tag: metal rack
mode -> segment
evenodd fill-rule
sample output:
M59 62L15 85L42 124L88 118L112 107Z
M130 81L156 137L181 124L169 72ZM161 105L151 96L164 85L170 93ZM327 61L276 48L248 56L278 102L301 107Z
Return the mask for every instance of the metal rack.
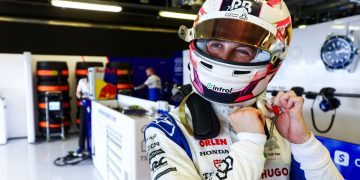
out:
M45 98L46 108L45 107L46 115L46 138L49 142L51 137L59 136L63 139L65 139L64 114L62 109L63 105L62 96L62 92L58 91L54 91L50 92L46 92L45 94ZM52 124L58 124L59 121L61 125L60 132L61 133L51 133L50 130Z

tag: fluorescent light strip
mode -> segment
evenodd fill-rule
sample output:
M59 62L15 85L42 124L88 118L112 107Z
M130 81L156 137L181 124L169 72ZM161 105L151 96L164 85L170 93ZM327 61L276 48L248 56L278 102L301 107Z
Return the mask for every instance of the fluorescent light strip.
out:
M300 29L304 29L308 26L304 25L299 25L298 28Z
M51 3L53 6L67 8L72 8L76 9L89 10L101 11L112 12L120 12L122 9L122 7L114 5L109 5L93 3L69 1L65 0L51 0Z
M196 19L197 15L193 14L180 13L167 11L160 11L159 14L161 17L175 18L179 19L194 20Z

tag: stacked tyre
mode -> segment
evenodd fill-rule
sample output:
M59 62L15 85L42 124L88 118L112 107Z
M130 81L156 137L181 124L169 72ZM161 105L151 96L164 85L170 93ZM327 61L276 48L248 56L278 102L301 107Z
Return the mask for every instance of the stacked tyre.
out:
M88 68L93 67L103 67L103 63L101 62L77 62L76 65L75 75L76 77L76 87L77 87L79 80L83 78L87 78L88 70ZM77 106L76 120L76 124L79 129L80 122L80 118L81 100L79 99L78 98L76 102Z
M40 132L46 133L46 128L48 125L51 133L57 133L61 132L61 118L50 118L49 124L47 124L46 119L46 109L45 96L46 92L60 91L62 95L62 110L64 118L64 122L65 130L68 130L70 126L70 119L71 121L70 112L69 84L68 81L68 68L66 62L50 61L38 61L37 64L36 77L37 75L37 88L36 86L38 101L38 112L39 116L38 123Z
M107 63L106 67L109 68L115 69L116 70L117 78L117 90L119 94L131 95L133 90L134 84L133 86L131 74L132 74L132 66L130 63L124 62L109 62L111 63Z

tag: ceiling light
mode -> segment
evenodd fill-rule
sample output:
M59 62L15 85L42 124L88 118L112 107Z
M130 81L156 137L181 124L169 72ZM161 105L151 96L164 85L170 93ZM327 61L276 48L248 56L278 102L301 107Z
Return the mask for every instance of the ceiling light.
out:
M88 10L102 11L111 12L120 12L122 9L122 7L116 5L110 4L105 4L105 2L93 1L88 1L90 2L84 1L80 1L62 0L51 0L51 4L54 6L58 7L69 8L79 9Z
M298 28L300 29L304 29L308 26L304 25L299 25Z
M331 28L334 29L342 30L345 29L345 25L335 24L336 25L332 25Z
M193 14L182 13L176 12L164 11L160 11L159 14L162 17L175 18L179 19L194 20L196 19L197 15Z

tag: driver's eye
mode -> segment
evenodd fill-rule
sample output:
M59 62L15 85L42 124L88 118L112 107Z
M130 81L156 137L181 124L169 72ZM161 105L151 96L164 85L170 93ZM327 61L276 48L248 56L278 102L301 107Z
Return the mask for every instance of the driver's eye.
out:
M214 42L216 43L211 43L211 47L214 48L218 48L219 49L223 47L224 46L220 43L218 43Z
M236 51L237 55L245 55L250 56L250 53L248 51L241 49L237 49Z

